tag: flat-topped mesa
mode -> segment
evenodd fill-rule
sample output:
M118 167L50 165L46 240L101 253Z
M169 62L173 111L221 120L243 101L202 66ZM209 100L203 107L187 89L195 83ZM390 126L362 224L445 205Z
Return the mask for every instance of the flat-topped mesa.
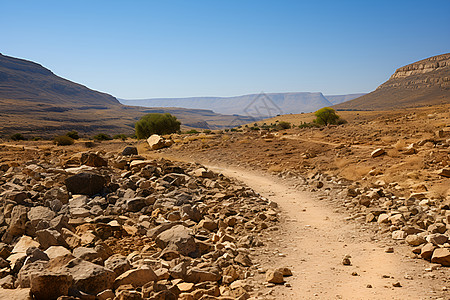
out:
M431 72L437 70L448 68L450 68L450 53L446 53L448 54L444 54L432 57L410 64L397 69L395 73L391 77L390 79L402 78L418 74L423 74Z

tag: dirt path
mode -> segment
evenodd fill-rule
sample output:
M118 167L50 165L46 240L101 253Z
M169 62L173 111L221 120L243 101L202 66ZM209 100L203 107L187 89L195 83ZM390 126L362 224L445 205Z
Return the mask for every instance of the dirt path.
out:
M430 264L422 260L414 260L405 256L411 250L406 246L395 247L395 253L385 253L386 242L375 241L369 232L360 231L356 223L344 220L343 214L333 212L333 208L324 200L314 199L312 194L296 190L285 183L268 175L258 174L236 169L215 167L210 168L227 176L236 178L266 197L277 203L282 211L282 223L280 232L275 234L273 240L266 245L260 254L263 267L289 266L295 275L287 279L291 287L277 286L271 292L275 299L440 299L450 299L450 292L443 291L442 278L448 278L449 272L445 269L426 272ZM342 259L346 254L351 255L352 266L342 266ZM400 282L403 287L393 287L395 282ZM432 279L433 275L441 280Z

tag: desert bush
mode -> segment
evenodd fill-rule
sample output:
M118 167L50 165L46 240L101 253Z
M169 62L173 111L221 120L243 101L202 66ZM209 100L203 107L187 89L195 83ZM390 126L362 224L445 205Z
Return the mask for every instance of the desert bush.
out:
M101 141L112 140L112 137L109 135L104 133L100 133L94 136L93 137L94 140Z
M154 113L143 116L135 125L135 132L138 139L143 139L147 138L153 134L157 134L161 135L174 133L179 131L181 123L177 119L176 117L168 113L163 114Z
M338 120L341 118L336 114L335 110L329 107L325 107L315 112L316 119L312 122L314 122L318 124L326 126L331 124L338 125ZM342 122L346 122L344 121L339 121Z
M124 141L127 139L127 135L123 134L117 134L115 135L111 138L116 139L120 139Z
M275 129L279 130L290 129L291 127L291 123L285 121L281 121L276 124L278 125L275 125Z
M203 133L207 134L211 134L212 132L212 131L208 129L204 129L206 130L203 130Z
M200 132L194 129L190 129L192 130L186 131L186 134L196 134L200 133Z
M13 134L10 138L11 140L16 141L21 141L28 140L20 133L15 133L17 134Z
M318 123L314 123L315 122L311 123L304 123L299 125L299 128L316 128L321 127Z
M77 131L69 131L71 132L67 132L66 135L67 136L75 140L79 139L79 135Z
M55 137L53 141L56 145L61 146L65 146L74 144L74 139L66 135L62 136L59 136Z
M39 141L43 139L40 137L34 137L30 140L35 141Z

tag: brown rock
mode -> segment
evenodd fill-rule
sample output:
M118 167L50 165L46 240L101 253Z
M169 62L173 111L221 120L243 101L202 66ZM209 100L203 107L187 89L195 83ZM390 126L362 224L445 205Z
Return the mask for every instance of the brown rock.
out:
M450 168L444 168L442 169L437 172L438 175L448 178L450 178Z
M136 287L141 287L147 283L152 281L156 281L158 278L154 271L150 268L142 268L140 269L135 269L124 272L124 273L117 277L114 283L114 287L116 288L120 286L121 285L131 284L133 287L138 288Z
M450 266L450 249L448 248L438 248L434 250L431 260L432 263L437 263L447 267Z
M283 274L281 271L277 270L268 270L266 273L266 281L270 283L279 284L283 284L284 282Z
M107 160L106 160L99 155L95 153L88 152L86 153L82 153L80 160L81 164L94 167L100 167L107 166L108 164Z
M67 188L67 190L73 194L80 194L87 195L91 196L102 192L103 189L106 184L106 180L103 176L93 173L83 172L69 177L65 180L65 184Z
M430 260L432 256L433 252L436 248L437 247L430 243L428 243L422 247L420 255L423 259Z
M71 275L65 274L47 274L43 273L32 277L31 282L31 292L36 300L50 300L57 299L58 297L67 295L69 289L72 284L73 279Z

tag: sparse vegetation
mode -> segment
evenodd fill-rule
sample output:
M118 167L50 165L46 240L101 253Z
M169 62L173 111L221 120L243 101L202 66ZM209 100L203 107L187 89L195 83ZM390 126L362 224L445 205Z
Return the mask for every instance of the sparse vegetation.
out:
M112 137L109 135L104 133L100 133L94 136L93 137L94 140L101 141L112 140Z
M298 126L300 129L305 128L317 128L322 126L317 123L312 122L310 123L304 122L306 123L303 123Z
M28 140L20 133L15 133L17 134L13 134L10 138L11 140L16 141L21 141Z
M74 139L66 135L62 136L59 136L55 137L53 141L56 145L61 146L66 146L74 144Z
M157 134L161 135L175 133L179 131L181 123L177 119L176 117L168 113L163 114L151 113L143 116L135 125L135 129L136 135L138 139L144 139L148 137L153 134Z
M192 130L187 131L186 134L196 134L200 133L200 132L194 129L190 129Z
M291 127L291 123L285 121L281 121L276 124L278 125L275 125L275 128L278 130L290 129Z
M127 135L123 134L117 134L115 135L111 138L116 139L120 139L124 141L127 139Z
M75 140L79 139L79 135L77 131L69 131L71 132L67 132L66 135L67 136Z

